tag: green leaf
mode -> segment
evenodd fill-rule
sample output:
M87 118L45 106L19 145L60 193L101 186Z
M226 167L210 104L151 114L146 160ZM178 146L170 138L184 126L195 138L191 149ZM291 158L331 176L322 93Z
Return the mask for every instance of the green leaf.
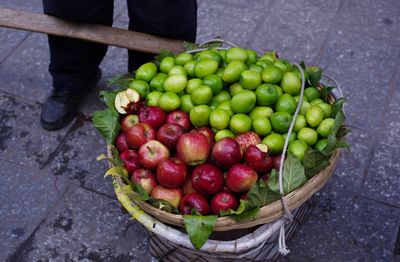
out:
M340 110L336 115L334 123L331 134L335 136L336 137L338 132L340 128L343 124L345 121L345 116L342 110Z
M278 190L274 192L266 185L263 179L260 179L257 183L253 185L247 194L247 202L248 200L250 206L255 207L262 207L271 203L280 198L279 189L279 183L275 182L275 183L273 188ZM271 178L271 175L268 181L269 182ZM276 174L275 177L277 177Z
M220 216L224 216L237 215L242 213L246 211L245 210L249 208L249 205L247 200L245 200L241 199L240 202L239 207L235 210L232 209L220 211Z
M183 215L185 228L189 236L190 240L194 247L198 250L202 247L209 237L213 231L214 226L217 220L217 216L205 216L187 215Z
M336 144L336 148L345 148L350 149L350 145L345 141L343 140L339 140Z
M124 166L124 164L119 155L119 153L115 146L113 145L108 145L110 149L113 161L112 160L112 164L115 166L122 167Z
M321 98L325 103L328 102L328 96L330 92L335 88L331 86L323 86L320 91L321 97Z
M267 183L268 188L273 192L280 194L279 185L279 175L277 170L273 169L272 169L269 177Z
M288 155L284 163L283 182L283 190L285 194L287 194L291 192L303 184L307 181L307 177L306 177L304 168L299 158L295 157L292 153L288 152Z
M107 81L107 84L108 86L112 86L121 87L117 90L112 91L110 92L115 92L117 93L122 90L120 89L124 89L128 88L133 79L133 74L127 73L129 74L120 74L115 76Z
M115 139L119 132L120 131L119 116L118 112L114 109L109 108L104 110L99 111L95 111L93 114L92 121L94 125L99 132L103 137L105 140L107 144L113 144Z
M148 203L157 208L161 210L163 210L169 213L178 214L179 212L177 208L173 206L168 202L164 200L160 199L156 199L151 197L147 200Z
M343 106L346 101L346 98L339 98L335 100L332 105L332 117L336 117L337 113L343 110Z
M126 169L122 167L113 167L109 169L108 169L105 174L104 177L111 176L115 177L119 177L120 178L126 182L126 184L130 185L131 183L129 177L129 175Z
M319 172L321 170L328 166L329 166L329 156L328 156L317 150L316 150L309 148L308 149L305 153L303 161L303 163L306 175L309 179Z
M322 152L325 156L329 156L335 149L336 147L337 139L334 135L330 134L327 138L328 142L324 149L323 148Z
M109 108L114 109L115 109L115 98L118 92L117 90L109 91L102 90L99 94L100 100L104 102Z
M306 69L306 66L304 60L303 60L298 64L302 67L300 68Z
M234 217L236 221L241 221L255 219L257 216L260 210L260 207L256 207L248 211L246 211L240 214L238 214L235 216Z
M133 185L133 189L137 194L138 192L138 198L143 201L146 201L150 199L150 197L147 192L140 184L134 182L132 183Z
M165 49L161 49L160 54L156 56L155 57L155 61L158 65L160 63L163 58L168 57L175 57L175 55L172 51Z
M199 45L198 45L195 43L190 42L186 41L184 41L183 45L185 49L185 51L189 51L198 49L200 48Z
M314 87L317 87L319 83L322 76L322 70L317 67L307 67L308 79L310 85Z

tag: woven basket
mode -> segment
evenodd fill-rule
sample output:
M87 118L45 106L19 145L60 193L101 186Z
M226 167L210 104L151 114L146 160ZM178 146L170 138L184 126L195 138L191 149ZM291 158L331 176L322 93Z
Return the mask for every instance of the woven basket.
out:
M215 233L206 242L200 250L195 250L183 228L183 217L160 210L147 203L134 199L122 189L127 185L118 177L113 177L113 182L118 199L133 218L143 225L149 234L150 242L150 251L153 256L164 261L271 261L279 257L278 244L279 229L285 224L286 240L290 238L304 218L310 205L310 200L313 195L322 188L335 169L339 159L339 150L335 150L331 157L329 166L314 176L302 186L285 196L287 205L293 216L293 220L290 224L282 217L283 211L282 202L278 200L261 208L256 218L240 222L228 217L219 217L214 228ZM337 85L335 81L325 75L321 80L324 84ZM334 100L334 96L329 96L330 101ZM107 153L111 156L110 147Z

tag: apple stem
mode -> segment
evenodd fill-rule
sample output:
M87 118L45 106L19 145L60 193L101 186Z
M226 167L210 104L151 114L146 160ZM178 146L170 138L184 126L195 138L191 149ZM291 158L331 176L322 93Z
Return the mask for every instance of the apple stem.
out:
M148 146L147 147L147 148L152 155L154 153L152 149Z

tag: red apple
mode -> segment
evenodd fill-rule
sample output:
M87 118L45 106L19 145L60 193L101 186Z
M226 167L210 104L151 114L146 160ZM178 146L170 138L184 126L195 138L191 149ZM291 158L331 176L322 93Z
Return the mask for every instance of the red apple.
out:
M250 145L246 150L244 154L244 158L246 162L246 164L260 174L269 172L272 168L273 162L272 157L266 152L264 152L254 145Z
M155 140L150 140L141 146L138 153L139 153L140 161L141 166L147 169L153 169L157 168L157 167L161 161L169 158L169 150L162 144L159 141Z
M195 132L186 133L181 136L178 140L177 147L177 157L182 160L186 164L192 166L198 165L204 163L207 159L210 152L210 145L206 136L201 133Z
M142 169L137 169L132 173L130 178L134 183L138 184L150 195L152 191L157 185L157 181L155 176L150 170Z
M190 118L188 113L181 111L177 110L172 112L171 112L167 115L166 120L167 123L173 123L181 125L185 130L186 131L188 131L189 130L191 125Z
M186 181L187 175L187 169L185 164L179 159L175 157L170 157L172 158L165 159L161 161L157 168L157 178L160 184L165 187L168 188L174 188L179 187Z
M136 124L127 130L126 135L128 144L131 148L136 149L148 141L156 139L156 130L152 127L149 125L145 123L138 123Z
M152 191L151 196L156 199L164 200L171 204L173 206L177 208L178 208L182 198L182 191L180 188L176 188L170 189L171 188L166 188L160 185L157 185Z
M137 153L133 150L129 150L122 152L120 155L121 160L123 161L125 169L127 170L130 175L133 171L134 171L140 168L140 162L138 153Z
M176 147L179 137L185 133L185 131L184 127L178 124L174 123L167 123L162 126L159 129L157 133L157 140L159 141L166 146L169 150L174 151L176 150Z
M214 146L215 142L215 135L211 129L207 127L201 127L193 130L190 132L198 132L203 134L207 137L211 148Z
M213 165L209 164L204 164L197 166L194 170L192 174L192 185L196 192L206 195L212 195L217 193L221 191L224 185L224 177L222 171L217 167Z
M278 155L274 155L272 156L273 164L273 168L279 172L280 162L281 164L281 159L282 155L280 154Z
M116 137L115 142L115 146L119 153L121 153L130 149L127 142L126 135L125 133L121 133Z
M182 187L184 195L185 194L196 193L196 192L192 185L191 181L191 177L189 174L185 182Z
M197 210L200 214L205 215L209 214L210 210L210 207L206 198L202 195L198 193L189 193L191 194L186 194L182 199L180 204L179 209L182 214L192 214L192 210Z
M240 162L242 158L242 154L241 149L238 143L235 139L229 137L225 137L217 142L214 146L212 150L212 156L214 160L217 164L219 166L227 168L231 166L236 163Z
M257 182L258 176L256 172L251 168L243 164L239 163L234 165L229 169L228 174L226 179L226 183L229 189L230 189L234 192L246 192L250 190L251 186Z
M247 132L245 133L240 135L235 138L236 140L239 144L243 153L247 148L248 146L252 145L256 145L261 143L261 140L257 133L253 132Z
M148 124L154 128L157 129L165 123L166 115L164 111L160 108L155 106L148 106L141 108L139 112L139 122Z
M139 117L136 115L131 115L133 114L129 115L128 115L123 118L120 123L121 125L121 129L123 132L127 132L129 128L133 126L138 123L139 123Z
M221 211L226 211L230 209L235 210L238 208L239 203L235 196L233 194L226 192L220 192L213 197L211 201L211 212L216 215L219 215Z

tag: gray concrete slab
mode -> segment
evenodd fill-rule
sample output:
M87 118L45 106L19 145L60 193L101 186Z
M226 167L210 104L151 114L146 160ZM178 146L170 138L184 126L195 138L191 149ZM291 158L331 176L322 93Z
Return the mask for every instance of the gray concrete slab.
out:
M65 196L52 211L32 238L27 244L27 248L17 256L19 261L134 261L143 262L151 261L148 254L146 234L142 226L136 222L130 220L127 214L122 213L118 202L83 189L78 187L72 187L66 192Z
M65 191L66 181L63 177L57 178L51 175L31 166L26 167L0 159L0 164L3 168L0 172L0 237L0 261L6 261L6 257L11 257L21 249L24 248L23 244L46 216L48 212L55 204Z
M325 188L315 197L315 203L307 220L294 235L294 238L287 244L292 253L281 261L390 261L394 261L394 251L399 223L400 209L382 205L376 202L357 198L345 185L341 186L335 186L329 181Z
M400 74L399 74L392 94L388 110L385 114L381 128L377 134L376 133L377 144L374 151L374 155L364 184L363 193L364 194L372 198L378 198L390 204L400 206L400 160L400 109L398 103L400 100Z
M42 1L40 0L31 0L27 1L23 0L2 0L0 4L1 8L8 8L16 10L32 12L39 13L41 13L43 9L42 8Z
M394 42L374 38L367 35L356 33L340 28L332 32L319 58L317 64L324 69L324 72L337 80L342 88L345 96L348 96L347 115L349 125L358 126L368 130L376 130L378 129L383 110L383 106L391 85L398 60L398 50Z
M111 179L105 179L103 176L108 167L107 161L97 161L96 158L99 154L106 153L106 145L97 131L90 122L80 122L79 124L75 125L73 130L59 149L54 155L54 158L45 169L57 177L61 177L69 179L73 184L93 190L110 196L115 197Z
M328 33L329 28L332 23L340 2L339 0L325 1L318 3L311 1L301 0L303 1L275 1L264 8L263 20L258 29L252 37L251 47L256 50L261 54L268 50L277 50L281 57L294 62L299 62L302 60L311 65L320 50L320 49Z
M28 32L22 31L18 31L10 29L4 28L0 28L0 40L2 44L0 47L0 64L3 63L6 58L14 53L15 49L24 41L29 34Z
M46 163L51 155L62 142L72 124L58 132L49 132L42 129L39 122L40 112L40 106L37 104L32 104L15 97L4 95L0 93L0 110L1 114L0 123L0 144L1 154L0 159L6 160L26 167L39 168Z

